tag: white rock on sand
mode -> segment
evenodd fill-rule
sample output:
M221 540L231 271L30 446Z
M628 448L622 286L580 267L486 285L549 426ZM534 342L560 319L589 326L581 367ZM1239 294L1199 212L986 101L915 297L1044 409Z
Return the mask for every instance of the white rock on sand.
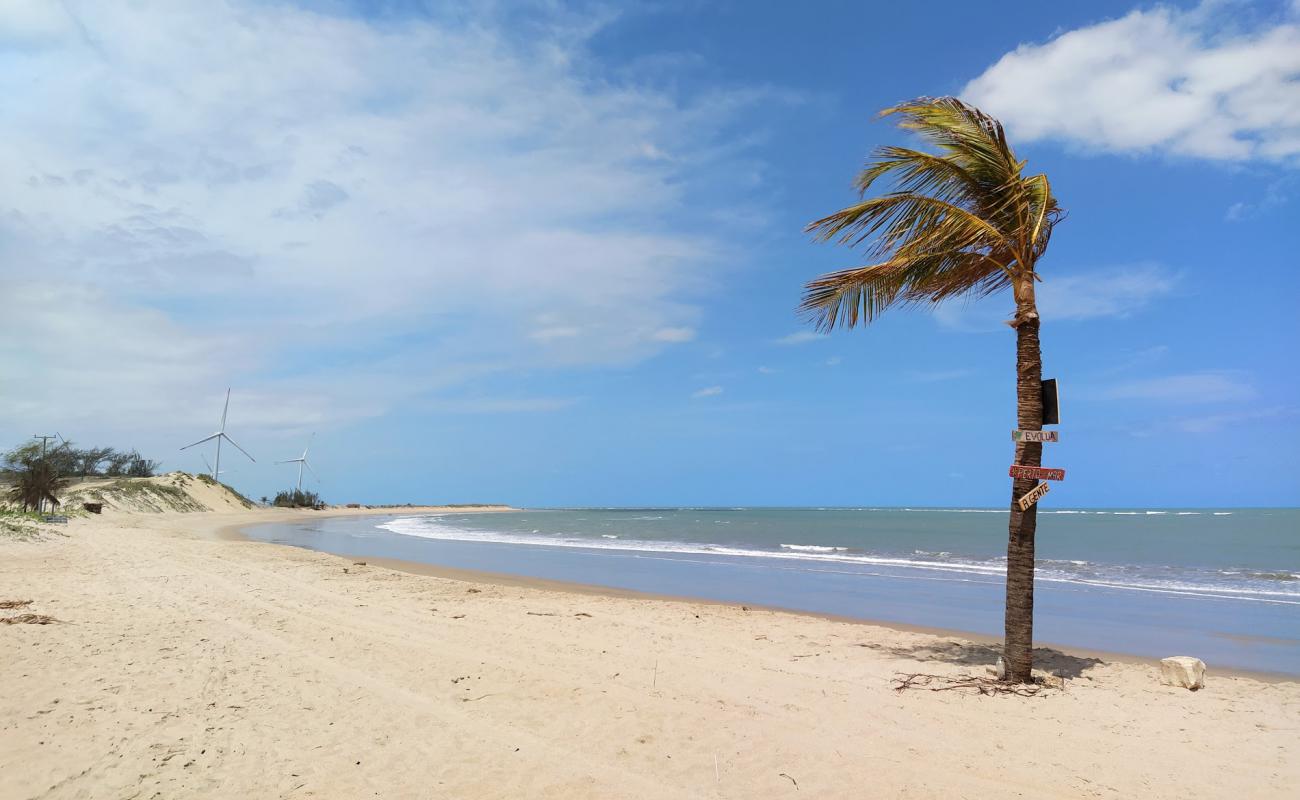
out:
M1176 656L1162 659L1160 665L1161 681L1167 685L1197 690L1204 686L1204 677L1206 666L1200 659L1188 656Z

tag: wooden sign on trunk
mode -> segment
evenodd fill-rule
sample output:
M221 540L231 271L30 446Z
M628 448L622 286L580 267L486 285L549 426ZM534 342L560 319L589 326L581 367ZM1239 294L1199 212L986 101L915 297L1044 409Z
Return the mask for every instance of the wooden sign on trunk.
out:
M1017 505L1020 511L1024 512L1037 503L1039 499L1049 492L1049 483L1039 483L1036 487L1017 500Z
M1052 430L1013 430L1012 437L1014 442L1059 442L1058 431Z
M1012 464L1009 470L1009 476L1013 478L1028 478L1038 480L1048 480L1063 481L1065 477L1065 470L1058 468L1047 468Z

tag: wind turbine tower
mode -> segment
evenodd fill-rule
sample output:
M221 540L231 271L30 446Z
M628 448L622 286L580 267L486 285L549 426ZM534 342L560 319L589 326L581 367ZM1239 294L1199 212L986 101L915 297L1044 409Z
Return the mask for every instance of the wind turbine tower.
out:
M205 466L209 472L217 475L217 479L219 482L219 475L227 472L226 470L222 470L220 473L216 473L212 465L206 458L206 456L200 456Z
M319 482L319 477L311 467L307 460L307 456L310 445L314 437L314 432L309 439L309 443L299 458L276 462L278 464L283 464L298 463L298 475L297 490L301 491L303 475L303 468L306 467Z
M181 448L183 450L202 444L215 439L217 444L214 464L212 468L212 474L213 480L219 482L221 449L222 440L224 439L255 463L255 459L229 437L225 432L230 396L230 389L228 388L219 430L212 434L196 442Z

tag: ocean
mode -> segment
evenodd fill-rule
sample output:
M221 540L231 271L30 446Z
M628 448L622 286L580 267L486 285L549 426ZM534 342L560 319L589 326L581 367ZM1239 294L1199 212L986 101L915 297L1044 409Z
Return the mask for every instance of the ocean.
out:
M353 556L381 557L649 592L769 606L992 635L1001 634L1007 511L984 509L878 508L592 508L532 510L500 513L324 518L299 524L258 526L245 531L250 537ZM1300 675L1300 509L1041 509L1037 541L1036 640L1061 645L1146 656L1197 655L1213 665Z

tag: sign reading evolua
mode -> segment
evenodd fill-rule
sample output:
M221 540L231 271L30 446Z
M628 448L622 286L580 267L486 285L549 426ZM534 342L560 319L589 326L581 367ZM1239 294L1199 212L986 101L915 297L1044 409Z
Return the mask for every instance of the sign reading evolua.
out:
M1022 512L1026 511L1031 507L1049 491L1049 483L1039 483L1036 487L1017 500L1017 506Z
M1047 468L1012 464L1009 470L1009 476L1013 478L1026 478L1038 480L1046 480L1063 481L1065 477L1065 470L1058 468Z
M1059 442L1059 433L1055 430L1013 430L1012 437L1014 442Z

